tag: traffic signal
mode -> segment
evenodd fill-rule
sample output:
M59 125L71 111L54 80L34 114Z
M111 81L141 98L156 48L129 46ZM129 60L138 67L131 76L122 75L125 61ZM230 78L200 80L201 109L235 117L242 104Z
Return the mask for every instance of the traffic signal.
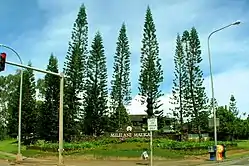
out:
M6 53L1 53L0 56L0 71L4 71L5 67L6 57Z

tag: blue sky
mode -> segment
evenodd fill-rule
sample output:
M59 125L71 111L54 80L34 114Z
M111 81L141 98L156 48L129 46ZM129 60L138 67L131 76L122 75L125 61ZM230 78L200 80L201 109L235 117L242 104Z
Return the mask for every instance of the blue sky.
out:
M173 58L175 47L175 42L176 34L195 26L198 30L201 41L203 61L200 67L204 70L205 84L208 96L210 96L210 90L207 53L207 37L210 32L225 25L229 24L237 20L242 20L242 25L231 27L214 35L211 40L211 46L215 85L215 95L220 105L227 104L229 100L230 95L234 94L237 99L238 106L241 112L249 112L249 94L247 90L249 86L249 19L249 2L246 0L221 0L217 1L213 0L142 0L110 0L106 1L100 0L29 0L23 1L9 0L1 3L0 10L1 10L0 43L8 45L12 47L19 52L25 64L31 59L33 66L45 69L50 55L53 52L59 60L60 68L62 68L68 47L68 43L71 37L72 25L76 18L80 6L83 2L87 9L88 20L89 24L89 42L91 43L93 36L98 30L102 33L108 64L109 79L111 78L112 72L113 57L115 50L118 33L122 23L126 22L131 51L131 74L133 99L131 109L136 113L142 113L143 109L135 99L138 98L137 93L137 82L140 64L139 62L142 32L143 28L145 12L148 4L151 8L157 30L157 35L160 46L160 56L162 59L164 71L164 80L162 88L165 95L162 99L166 111L169 108L168 101L171 89L173 72ZM8 53L8 61L18 62L18 59L11 53L3 49L2 50ZM7 66L7 71L0 74L6 74L14 71L14 67ZM37 77L41 77L40 73Z

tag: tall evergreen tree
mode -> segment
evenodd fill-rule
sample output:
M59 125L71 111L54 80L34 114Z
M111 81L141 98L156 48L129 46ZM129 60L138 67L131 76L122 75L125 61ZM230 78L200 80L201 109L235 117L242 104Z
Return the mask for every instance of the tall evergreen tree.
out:
M142 42L141 57L140 62L141 60L141 67L139 79L139 94L141 95L142 99L142 103L146 103L147 110L146 111L148 115L148 117L150 117L154 115L159 116L159 118L162 116L163 112L160 108L162 104L161 105L159 97L163 96L163 95L160 89L159 90L161 82L162 84L163 78L163 71L160 63L161 59L159 57L159 48L157 39L156 34L156 30L151 11L149 7L148 6L146 13L144 27L144 32Z
M30 136L31 134L36 135L38 131L38 123L37 119L38 115L36 108L36 98L35 84L35 80L33 72L33 70L27 69L26 68L23 72L23 76L22 99L22 127L21 125L22 130L21 131L23 136ZM9 134L13 136L17 136L18 122L18 116L19 100L20 78L16 89L14 94L11 95L12 99L12 101L8 108L9 110L10 117L8 127L9 125ZM28 66L31 66L31 62L29 62Z
M23 86L22 91L23 89L22 108L22 133L25 135L29 135L33 133L33 134L37 135L38 129L38 121L37 116L38 118L38 113L36 109L36 100L35 79L34 75L33 70L29 69L25 69L23 73ZM27 65L32 66L31 62L30 61Z
M171 104L174 105L173 111L173 115L180 121L180 128L181 134L183 131L183 119L185 115L184 106L184 91L185 93L187 75L185 63L185 56L184 56L182 43L180 35L178 33L176 41L176 49L174 58L175 68L174 75L175 77L173 81L172 93Z
M39 78L37 81L36 85L36 89L38 92L38 96L40 100L44 99L45 97L45 93L46 89L45 88L45 82L44 78Z
M84 110L85 112L85 119L84 121L85 133L89 135L99 135L106 129L108 112L107 103L108 94L107 83L107 75L106 58L104 52L104 50L103 41L100 33L98 32L95 36L93 41L92 44L90 53L87 64L87 73L86 90L86 94L85 99L86 105Z
M235 115L233 116L238 116L239 112L237 107L237 103L235 98L234 95L231 95L229 105L229 110Z
M66 58L66 61L64 67L64 72L67 78L65 81L65 100L64 132L66 136L65 138L70 139L70 137L77 133L76 121L74 120L79 119L79 116L82 111L81 109L82 105L82 94L84 94L85 75L86 71L86 61L88 52L87 48L88 44L88 27L86 11L84 4L80 8L77 18L74 24L73 29L71 40Z
M41 128L41 137L47 141L57 141L58 139L58 129L59 131L58 120L59 100L60 100L59 96L60 88L59 90L60 84L60 77L49 74L46 74L44 81L45 97L43 108L40 115ZM57 73L59 72L58 67L58 62L56 57L52 54L50 57L48 66L47 67L47 71L49 71Z
M14 138L17 134L18 125L17 127L18 114L18 109L18 108L13 110L12 107L13 109L15 105L18 106L19 98L19 92L18 95L15 99L15 97L19 83L20 77L20 73L18 70L15 74L11 74L7 76L1 76L0 79L1 88L0 89L0 104L1 110L0 114L1 127L0 132L2 133L0 137L0 139L3 138L4 138L5 134L9 134L10 137L14 136ZM13 112L16 111L17 111L17 112Z
M229 109L228 109L230 113L231 114L233 115L233 119L230 119L230 128L232 136L232 139L234 139L234 137L237 133L238 135L239 130L238 132L239 124L239 116L238 118L239 112L237 107L237 103L235 98L234 95L231 95L229 105Z
M186 67L188 72L188 76L186 90L187 88L186 96L185 96L187 101L186 103L186 107L190 111L189 114L193 121L195 128L196 128L199 135L199 138L201 138L201 126L203 118L206 118L206 122L209 115L207 109L207 99L205 91L205 87L203 85L203 73L201 69L200 68L200 64L202 61L200 45L200 41L196 30L194 27L190 30L189 34L186 30L183 34L183 35L182 39L185 44L186 63Z
M126 34L126 27L123 23L119 33L118 42L117 40L116 54L114 57L114 70L113 77L111 83L112 87L111 96L111 106L113 110L112 116L111 117L113 124L111 125L114 129L118 129L123 126L125 125L129 125L130 124L130 120L127 112L124 106L129 104L129 103L131 99L131 92L130 85L131 87L130 78L130 54L129 47L128 38Z

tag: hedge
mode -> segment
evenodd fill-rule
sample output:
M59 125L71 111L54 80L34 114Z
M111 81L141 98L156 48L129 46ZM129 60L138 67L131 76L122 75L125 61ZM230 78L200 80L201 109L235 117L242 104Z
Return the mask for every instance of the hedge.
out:
M105 139L89 141L82 142L68 143L64 143L64 150L67 151L71 151L89 149L94 149L98 147L107 145L116 144L120 144L128 142L131 143L147 143L151 140L144 138L129 138L123 141L119 139L115 138L103 138ZM214 142L212 141L198 142L189 142L191 141L185 142L180 142L172 140L162 139L154 139L153 142L154 147L161 148L161 149L180 150L195 150L208 149L209 146L213 146ZM40 140L34 144L27 147L29 149L34 149L44 151L50 151L57 152L58 150L58 143L51 143ZM228 147L234 147L238 146L236 142L218 142L218 144L223 144L227 146Z

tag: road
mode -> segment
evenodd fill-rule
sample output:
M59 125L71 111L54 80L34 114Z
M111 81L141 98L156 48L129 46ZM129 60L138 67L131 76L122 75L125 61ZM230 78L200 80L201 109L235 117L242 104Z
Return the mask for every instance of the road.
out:
M198 165L201 166L217 166L215 165L220 166L249 166L249 157L245 157L243 158L230 161L227 161L219 163L209 163Z
M183 161L154 161L154 162L153 166L163 166L167 165L182 166L228 166L249 166L249 157L246 157L248 158L239 159L232 161L228 161L220 163L213 163L207 162L204 164L203 162ZM83 166L81 165L88 166L137 166L144 166L149 165L147 161L121 161L119 160L115 161L111 160L109 161L105 160L101 161L95 161L91 160L78 162L79 161L72 161L71 159L69 163L69 161L65 161L65 166ZM57 163L53 161L48 162L50 161L25 160L22 164L16 164L19 166L46 166L50 166L57 165ZM0 166L4 166L17 165L13 163L10 163L7 161L0 160Z

